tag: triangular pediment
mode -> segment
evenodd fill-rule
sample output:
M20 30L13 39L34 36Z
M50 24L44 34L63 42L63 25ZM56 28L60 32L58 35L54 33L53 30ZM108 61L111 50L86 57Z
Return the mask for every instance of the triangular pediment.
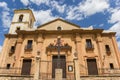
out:
M58 27L61 27L62 30L69 30L76 29L80 29L80 26L77 25L69 22L59 18L54 20L39 26L38 25L38 30L41 30L39 29L44 30L57 30Z

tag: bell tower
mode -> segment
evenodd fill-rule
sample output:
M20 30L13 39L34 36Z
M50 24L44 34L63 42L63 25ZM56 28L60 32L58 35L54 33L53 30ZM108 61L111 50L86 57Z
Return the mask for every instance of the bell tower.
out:
M16 34L16 30L28 30L32 29L35 21L35 18L33 12L29 9L20 9L18 10L14 10L14 14L13 17L10 28L9 33L10 34Z

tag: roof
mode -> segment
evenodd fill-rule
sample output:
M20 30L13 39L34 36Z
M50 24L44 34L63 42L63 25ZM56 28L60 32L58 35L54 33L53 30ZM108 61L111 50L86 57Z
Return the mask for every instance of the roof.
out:
M80 26L73 23L67 21L60 18L57 18L57 19L50 21L37 27L38 28L42 27L43 26L47 25L51 23L59 20L60 21L62 21L66 23L70 24L79 28L80 28Z

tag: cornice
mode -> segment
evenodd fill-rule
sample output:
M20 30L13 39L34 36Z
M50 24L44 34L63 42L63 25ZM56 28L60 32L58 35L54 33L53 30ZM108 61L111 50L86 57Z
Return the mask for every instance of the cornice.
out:
M27 34L31 35L36 34L77 34L75 33L84 34L94 34L101 33L102 35L103 29L99 29L87 30L79 29L67 30L63 30L59 31L55 30L37 30L39 29L31 31L21 30L17 30L16 33L19 34Z
M17 38L19 36L16 34L5 34L4 36L7 38Z
M28 24L30 23L26 21L24 22L11 22L11 24L13 24L18 23L16 24L21 23Z

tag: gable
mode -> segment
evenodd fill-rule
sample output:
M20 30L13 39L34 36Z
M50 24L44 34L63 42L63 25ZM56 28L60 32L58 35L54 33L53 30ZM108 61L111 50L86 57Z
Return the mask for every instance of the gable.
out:
M79 29L81 27L74 24L61 19L56 19L52 21L51 21L40 26L38 26L38 29L47 30L57 30L58 27L61 27L62 30L66 30Z

